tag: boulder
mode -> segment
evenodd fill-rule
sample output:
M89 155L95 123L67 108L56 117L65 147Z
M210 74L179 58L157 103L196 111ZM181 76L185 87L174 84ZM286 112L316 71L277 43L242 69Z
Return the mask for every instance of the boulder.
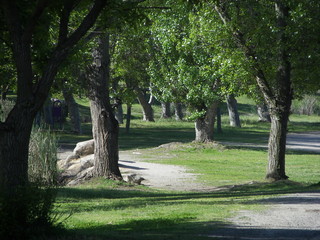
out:
M73 154L74 156L78 156L80 157L89 155L94 153L94 139L90 139L92 140L89 140L77 143L75 149L74 147Z
M82 158L74 159L62 167L63 171L60 176L59 182L64 185L69 183L69 182L79 178L80 175L81 177L83 172L86 172L93 167L94 155L95 154L91 154L83 157Z

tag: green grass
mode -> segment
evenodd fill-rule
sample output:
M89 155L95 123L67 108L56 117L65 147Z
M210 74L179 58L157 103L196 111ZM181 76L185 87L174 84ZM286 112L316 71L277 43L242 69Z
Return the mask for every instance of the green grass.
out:
M160 119L160 106L156 105L154 107L156 122L146 122L142 121L142 111L140 105L134 104L132 108L132 117L130 133L125 133L125 124L120 125L120 134L119 138L120 146L120 150L124 150L138 148L146 148L155 147L168 142L189 142L194 140L195 136L193 122L185 121L178 122L172 119ZM267 143L269 134L270 124L258 122L258 118L253 100L243 97L238 97L238 104L242 128L234 128L229 126L229 121L227 111L225 104L222 105L222 123L223 133L215 133L214 137L216 141L240 142L255 143ZM309 116L293 114L290 118L289 127L289 132L320 131L320 116ZM65 131L59 133L61 143L71 144L75 145L77 142L87 140L92 138L92 127L90 123L82 123L83 134L77 135L71 134L68 121L65 125ZM76 99L80 106L80 113L83 118L90 116L89 102L86 98Z
M264 179L267 162L267 150L258 148L228 147L212 144L195 144L190 142L194 139L194 124L190 122L159 119L160 106L155 107L156 123L142 122L141 106L134 104L133 109L133 117L130 133L126 135L123 124L120 130L120 150L140 149L145 160L161 163L185 166L190 172L198 174L196 180L208 186L226 186L225 190L214 192L183 192L155 190L140 186L133 186L120 182L114 182L102 179L96 179L81 186L60 188L58 192L55 213L63 219L69 216L62 224L64 228L58 233L58 239L156 239L191 239L209 239L205 235L228 223L227 218L234 215L240 210L259 210L265 207L260 204L260 200L274 195L320 189L318 170L320 166L319 155L302 152L288 151L286 159L287 173L291 181L285 181L274 183L268 183ZM215 135L215 140L220 141L256 143L267 143L270 123L258 123L254 105L249 98L238 98L242 128L230 128L226 113L222 117L223 133ZM319 116L309 116L291 115L289 126L289 131L320 131ZM60 141L72 145L78 141L92 138L90 124L84 124L84 134L77 136L71 135L67 131L60 133ZM81 105L81 114L89 114L88 102L83 99L78 101ZM182 142L174 148L153 148L168 142Z
M183 165L193 173L199 174L197 177L198 181L209 186L217 186L243 184L253 181L263 182L265 173L267 166L267 149L261 148L240 147L236 146L232 147L224 147L220 145L208 144L189 143L187 144L180 144L170 149L162 148L140 151L146 160L158 163L177 165ZM286 157L287 174L290 178L290 180L308 185L317 183L319 180L319 166L320 168L319 154L293 151L288 151ZM167 156L164 158L159 156Z
M70 237L74 239L195 239L208 239L205 235L226 224L226 219L239 210L258 210L264 208L258 203L261 199L279 194L315 189L316 187L307 187L286 181L275 184L253 184L240 186L227 191L199 193L193 192L173 192L159 191L138 187L133 187L121 183L117 185L106 180L98 179L79 187L62 188L58 193L56 213L63 217L73 214L63 223L64 229L59 236Z

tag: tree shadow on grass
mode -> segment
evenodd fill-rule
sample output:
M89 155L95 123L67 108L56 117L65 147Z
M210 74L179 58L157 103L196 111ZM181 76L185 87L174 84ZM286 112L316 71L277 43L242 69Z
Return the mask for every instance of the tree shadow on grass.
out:
M106 239L119 240L168 240L197 240L208 239L247 240L274 240L278 239L295 240L319 239L320 235L320 231L316 230L300 229L285 229L287 228L272 229L266 228L237 226L218 221L206 222L196 222L193 218L188 218L168 219L159 218L153 219L133 220L120 224L116 224L108 223L99 225L95 225L77 229L69 230L65 229L57 233L56 238L57 240L61 239L98 240Z
M208 239L209 234L214 230L226 226L225 222L196 222L191 218L187 217L185 218L169 219L159 218L151 219L133 220L120 224L107 223L103 225L99 225L91 226L79 229L69 230L63 230L58 233L56 239L60 239L99 240L105 239L120 240L137 240L191 240L195 240Z
M76 208L76 212L83 212L88 213L97 211L106 212L112 210L122 210L140 208L142 212L144 207L149 205L172 206L176 205L187 204L191 201L198 206L211 205L219 205L223 206L233 204L255 204L278 203L267 196L271 195L301 192L311 190L320 190L318 185L312 186L308 188L300 184L288 181L283 181L276 183L257 183L245 184L234 186L228 190L213 192L161 192L141 190L117 189L93 189L65 188L59 189L59 194L57 200L57 205L67 203L71 203L71 207ZM185 214L162 217L154 217L151 219L130 219L125 222L119 224L105 223L84 223L83 227L70 230L65 229L59 232L56 239L137 239L141 240L148 239L182 239L186 240L197 239L221 239L221 235L225 239L268 239L276 239L277 236L284 237L289 240L304 239L299 236L314 236L315 232L305 230L281 229L274 230L270 229L258 229L249 230L245 228L237 227L229 225L225 222L198 222L192 213L183 213ZM280 203L286 203L290 204L296 200L292 198ZM60 213L68 213L69 209L65 207L65 210L59 210ZM258 197L261 196L261 200L249 197ZM240 236L244 236L244 238L237 238Z
M69 204L64 210L60 209L59 212L70 213L70 211L83 212L106 211L124 209L129 208L133 209L138 208L142 208L146 206L159 205L172 206L191 202L200 206L221 204L222 205L243 204L253 204L260 203L255 199L250 201L250 198L263 196L265 198L272 195L302 192L320 190L318 185L307 187L301 184L293 182L287 180L279 183L257 183L245 184L234 186L225 186L227 190L211 192L158 192L123 189L90 189L68 188L63 188L59 189L58 195L56 203L59 207L60 204ZM89 204L93 201L99 201L99 204Z

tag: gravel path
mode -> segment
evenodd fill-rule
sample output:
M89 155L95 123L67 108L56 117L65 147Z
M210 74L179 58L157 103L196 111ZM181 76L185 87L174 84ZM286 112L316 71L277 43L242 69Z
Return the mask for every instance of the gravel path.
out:
M305 133L291 133L287 135L287 143L286 148L290 150L294 150L311 152L320 153L320 132L309 132ZM222 142L222 144L232 146L257 147L255 148L268 148L267 144L259 144L231 142Z
M259 204L267 205L266 209L262 211L243 211L237 212L235 216L229 219L231 224L225 228L216 231L207 236L210 237L220 239L262 240L320 240L320 190L319 192L291 194L283 196L265 199L256 202Z
M153 163L147 162L142 161L143 157L143 152L135 151L120 151L119 157L120 169L124 177L130 174L136 174L146 179L141 183L152 188L161 189L180 191L213 191L219 188L211 187L207 187L200 183L196 181L196 175L191 173L185 168L181 166L170 165Z

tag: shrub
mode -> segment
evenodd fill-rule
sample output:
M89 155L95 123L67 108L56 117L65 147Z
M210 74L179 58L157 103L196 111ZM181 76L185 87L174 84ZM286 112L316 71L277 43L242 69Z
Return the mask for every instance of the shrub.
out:
M53 229L56 220L53 217L53 206L56 194L56 188L41 187L39 184L31 184L16 190L14 194L5 196L0 193L0 239L46 239L45 237L49 235Z
M292 111L293 113L307 115L311 115L315 114L320 115L320 97L315 95L305 95L301 100L297 100L293 101L292 107Z
M30 140L29 149L29 160L28 169L29 181L47 185L51 185L56 183L57 175L57 141L55 136L49 130L45 130L40 128L34 128L32 131Z

